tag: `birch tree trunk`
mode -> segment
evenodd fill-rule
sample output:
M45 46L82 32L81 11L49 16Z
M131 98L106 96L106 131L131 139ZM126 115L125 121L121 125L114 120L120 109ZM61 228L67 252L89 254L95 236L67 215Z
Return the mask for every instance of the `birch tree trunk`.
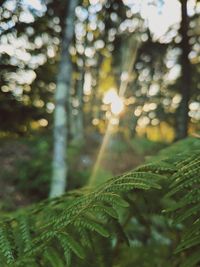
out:
M189 26L189 18L187 12L187 0L180 0L181 6L182 19L181 23L180 32L182 39L180 46L180 47L182 51L181 60L182 74L181 89L180 91L182 98L177 114L177 132L176 139L181 139L186 137L188 133L188 124L189 120L188 113L189 109L188 106L190 98L191 76L191 68L189 58L190 49L188 32Z
M62 195L65 191L67 183L67 170L68 170L66 153L67 151L67 124L68 120L67 107L67 103L69 100L69 95L71 83L72 71L72 65L71 58L69 52L69 46L72 40L74 33L75 9L78 3L78 0L66 0L70 2L68 2L67 12L65 22L65 26L61 48L61 57L60 61L58 74L57 79L57 83L55 95L55 101L54 124L54 141L53 164L53 171L50 192L50 197L54 197Z

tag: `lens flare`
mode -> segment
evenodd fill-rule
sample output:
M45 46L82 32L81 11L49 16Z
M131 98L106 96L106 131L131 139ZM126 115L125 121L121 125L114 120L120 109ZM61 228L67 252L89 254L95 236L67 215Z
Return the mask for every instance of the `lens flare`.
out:
M119 97L119 96L116 91L115 89L111 89L107 91L104 96L103 101L104 104L110 104L110 106L112 114L117 116L118 115L124 110L124 103L123 98Z
M118 98L115 99L111 104L111 112L115 115L119 115L124 109L124 104L122 99L118 97Z

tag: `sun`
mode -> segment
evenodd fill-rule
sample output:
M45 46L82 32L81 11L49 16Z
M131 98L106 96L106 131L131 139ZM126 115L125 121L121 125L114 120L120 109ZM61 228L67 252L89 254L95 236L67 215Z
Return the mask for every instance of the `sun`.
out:
M124 110L124 103L123 98L122 98L119 96L114 88L112 88L108 90L105 94L103 98L103 103L109 105L110 105L110 109L112 113L112 114L117 116L121 114L120 113Z

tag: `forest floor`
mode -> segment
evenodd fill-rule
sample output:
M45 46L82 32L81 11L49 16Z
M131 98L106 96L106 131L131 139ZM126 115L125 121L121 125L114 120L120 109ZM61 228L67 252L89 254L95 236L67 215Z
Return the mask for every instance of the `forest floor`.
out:
M0 209L3 211L11 210L31 204L47 197L49 189L51 172L51 153L52 151L50 138L40 137L30 139L24 138L6 138L0 140ZM124 140L123 138L115 138L110 141L105 151L96 176L97 182L105 180L113 176L118 175L131 170L140 164L144 162L146 157L154 154L165 145L153 142L143 139ZM68 155L70 168L69 173L69 188L72 189L86 185L91 174L97 158L102 140L93 140L87 137L85 144L81 146L77 145L70 145Z

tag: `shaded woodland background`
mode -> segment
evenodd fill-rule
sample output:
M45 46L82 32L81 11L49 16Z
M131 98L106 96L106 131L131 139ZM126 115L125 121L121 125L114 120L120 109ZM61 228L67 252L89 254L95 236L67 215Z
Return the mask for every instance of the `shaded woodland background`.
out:
M1 210L10 210L46 198L54 185L52 181L52 166L60 155L67 190L77 188L86 185L92 176L97 184L115 175L131 169L143 162L146 157L152 155L172 142L193 134L198 134L200 126L200 64L200 2L191 0L173 1L170 6L170 0L150 1L136 1L88 0L78 1L0 0L0 7L0 88L0 180ZM102 155L98 158L106 135L107 139ZM60 150L54 150L60 139ZM58 89L61 84L62 90L58 97ZM57 129L60 120L64 122Z
M196 0L50 0L0 0L0 215L4 216L17 209L50 197L62 195L66 191L70 193L66 198L68 202L85 192L76 190L86 186L95 187L112 177L131 170L144 162L149 162L162 148L167 148L166 152L158 154L157 158L170 156L183 150L187 152L198 148L198 141L191 136L199 136L200 126L200 1ZM113 223L108 227L117 228L121 235L111 240L94 235L94 254L85 261L77 261L74 266L123 267L138 266L143 267L168 266L180 267L190 253L182 253L178 258L172 254L179 241L183 226L179 223L173 225L171 219L166 219L162 214L158 215L161 209L173 201L162 198L168 189L164 182L162 191L149 191L144 193L138 190L134 194L126 195L131 205L127 212L119 210L123 226ZM170 150L169 145L190 136L186 142ZM58 257L49 259L53 267L63 266ZM125 246L126 234L129 240L130 247Z

